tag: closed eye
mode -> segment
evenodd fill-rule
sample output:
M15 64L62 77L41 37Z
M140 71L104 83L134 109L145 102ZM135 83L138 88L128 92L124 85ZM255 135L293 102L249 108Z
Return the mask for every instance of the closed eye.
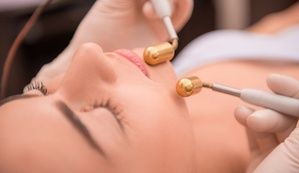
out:
M108 110L113 116L117 122L119 126L123 133L124 132L125 132L124 126L124 122L122 120L121 116L122 110L119 105L118 105L111 100L113 99L106 99L108 100L100 101L95 101L95 104L94 102L93 107L94 109L99 108L104 108Z

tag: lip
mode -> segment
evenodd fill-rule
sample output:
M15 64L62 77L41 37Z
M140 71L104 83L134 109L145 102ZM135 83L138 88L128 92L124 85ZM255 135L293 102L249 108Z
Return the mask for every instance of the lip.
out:
M149 77L149 75L145 65L141 58L136 54L133 52L129 50L125 49L120 49L115 51L115 53L119 54L122 57L128 60L140 69L142 73L148 77Z

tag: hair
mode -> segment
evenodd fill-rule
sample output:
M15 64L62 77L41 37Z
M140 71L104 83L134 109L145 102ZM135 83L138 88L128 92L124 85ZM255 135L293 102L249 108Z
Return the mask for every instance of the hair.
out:
M37 7L29 19L19 33L13 43L9 50L4 62L3 66L3 70L1 78L0 95L0 100L6 97L8 84L9 80L9 76L11 69L13 63L15 58L16 53L20 45L21 44L28 33L39 18L44 10L51 4L53 0L46 0Z

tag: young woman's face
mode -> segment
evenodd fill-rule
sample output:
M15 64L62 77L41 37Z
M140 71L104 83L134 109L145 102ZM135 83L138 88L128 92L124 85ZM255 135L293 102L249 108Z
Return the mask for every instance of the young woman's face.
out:
M40 96L28 97L11 101L0 107L0 172L101 172L126 172L159 173L194 172L194 137L189 115L184 101L176 95L175 88L176 79L169 62L153 67L148 66L137 56L141 51L137 50L133 52L126 50L119 50L112 53L103 53L97 45L89 43L82 46L75 55L70 67L64 76L61 83L55 92L47 96Z

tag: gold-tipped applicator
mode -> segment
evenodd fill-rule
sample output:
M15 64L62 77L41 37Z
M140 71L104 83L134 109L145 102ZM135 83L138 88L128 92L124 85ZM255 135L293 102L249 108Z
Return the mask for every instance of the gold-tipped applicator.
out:
M194 76L191 77L183 78L178 81L176 86L176 90L179 95L183 97L188 97L197 93L200 92L202 87L203 87L203 83L198 77Z
M239 97L241 94L241 90L223 85L221 84L214 83L210 83L202 82L198 77L194 76L190 77L183 78L178 81L176 86L176 90L179 95L183 97L187 97L195 94L199 92L203 87L205 88L209 88L215 91Z
M165 42L161 44L157 45L151 46L145 49L143 56L146 63L153 66L156 65L172 60L175 54L175 50L177 49L178 45L178 36L176 32L175 28L171 20L172 11L170 3L168 0L151 0L151 1L156 13L161 19L167 31L169 38L169 42Z
M166 42L158 45L147 47L144 51L143 56L146 63L150 65L155 65L159 64L172 60L175 54L175 50L177 49L178 43L178 39L174 39L170 42Z
M191 76L193 77L188 77L180 79L177 83L176 90L179 95L183 97L186 97L197 94L202 88L208 88L214 91L238 97L242 100L248 103L267 108L289 115L296 116L294 117L299 117L299 100L293 98L275 94L255 89L249 88L242 89L238 89L220 84L214 83L208 83L202 82L197 76Z

